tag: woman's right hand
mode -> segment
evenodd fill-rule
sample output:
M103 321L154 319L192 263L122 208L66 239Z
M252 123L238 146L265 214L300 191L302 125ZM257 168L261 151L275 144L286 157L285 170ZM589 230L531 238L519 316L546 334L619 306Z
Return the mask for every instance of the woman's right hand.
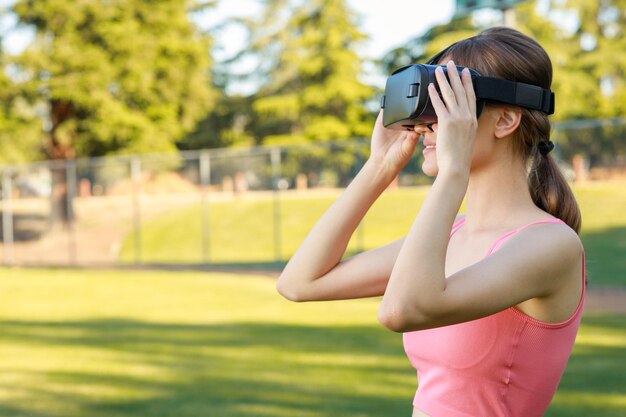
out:
M419 139L419 134L414 131L404 131L388 129L383 126L383 110L381 110L378 115L372 135L370 161L378 165L388 173L393 179L408 162L411 157Z

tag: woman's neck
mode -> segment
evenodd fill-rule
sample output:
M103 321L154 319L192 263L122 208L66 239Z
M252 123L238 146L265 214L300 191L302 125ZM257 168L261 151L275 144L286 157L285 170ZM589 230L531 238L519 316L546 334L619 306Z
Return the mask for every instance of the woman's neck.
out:
M502 158L497 162L473 171L470 176L466 197L465 221L468 231L481 231L500 226L508 227L512 224L517 224L516 218L527 216L539 210L532 200L528 186L526 171L521 161Z

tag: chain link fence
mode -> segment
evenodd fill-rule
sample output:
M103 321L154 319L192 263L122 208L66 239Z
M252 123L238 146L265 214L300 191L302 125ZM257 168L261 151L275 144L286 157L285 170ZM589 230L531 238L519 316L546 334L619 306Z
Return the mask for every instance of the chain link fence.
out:
M369 155L369 144L366 140L275 148L229 149L194 151L168 155L125 156L45 162L0 168L2 194L1 251L3 265L63 266L178 265L275 265L288 259L316 220L356 175ZM357 252L382 242L373 242L364 230L377 228L394 221L395 212L391 209L385 218L362 221L347 251ZM417 153L390 187L429 185L432 181L420 172L422 155ZM587 160L562 166L570 180L576 175L589 175ZM555 137L569 134L567 129L561 129ZM579 136L584 134L578 125L575 130Z
M273 263L283 261L290 255L284 246L285 216L292 207L282 203L296 196L332 194L348 184L360 168L369 152L369 143L357 142L331 143L300 147L204 150L167 155L127 156L43 162L2 168L2 193L1 252L3 265L80 266L111 266L131 264L165 264L198 265L246 263Z

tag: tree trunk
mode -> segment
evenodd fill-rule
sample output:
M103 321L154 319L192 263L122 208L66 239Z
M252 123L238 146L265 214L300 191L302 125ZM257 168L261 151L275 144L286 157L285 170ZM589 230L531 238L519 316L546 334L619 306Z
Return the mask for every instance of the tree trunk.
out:
M578 183L582 183L586 182L589 178L589 163L588 159L585 155L579 154L575 154L572 159L572 165L574 173L574 180Z
M68 192L69 190L66 172L66 168L64 164L55 165L51 170L52 184L50 202L51 206L50 213L50 220L52 228L63 227L64 229L68 228L73 219L73 208L72 199L68 197Z
M58 128L66 121L74 117L74 107L71 102L56 100L50 100L50 115L51 127L47 136L46 151L48 157L52 160L51 173L51 195L50 199L51 209L50 223L52 228L57 228L59 227L68 228L74 219L74 213L72 200L73 196L68 194L70 190L75 188L75 183L73 187L68 182L67 168L69 161L75 159L74 142L73 138L63 141L58 135Z

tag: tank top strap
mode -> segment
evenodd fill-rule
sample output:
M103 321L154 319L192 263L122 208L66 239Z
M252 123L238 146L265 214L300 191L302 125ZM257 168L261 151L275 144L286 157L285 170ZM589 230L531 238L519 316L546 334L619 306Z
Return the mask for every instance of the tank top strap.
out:
M491 255L494 251L500 248L509 238L523 230L535 225L540 224L546 224L550 223L565 224L562 220L557 218L549 219L535 221L522 226L505 233L498 238L493 244L488 251L486 255L487 256Z
M464 216L456 220L452 227L450 235L451 238L464 224L465 222L465 217Z

